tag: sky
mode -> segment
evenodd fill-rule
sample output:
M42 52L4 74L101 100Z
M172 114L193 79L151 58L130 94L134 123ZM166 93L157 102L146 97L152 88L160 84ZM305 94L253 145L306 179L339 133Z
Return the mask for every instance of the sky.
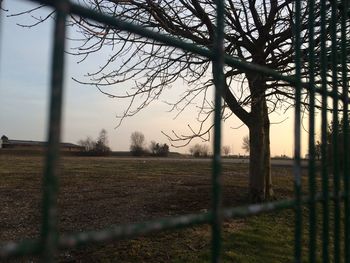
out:
M46 140L51 51L53 22L49 21L32 28L24 28L16 24L27 24L32 20L27 16L8 17L9 14L24 11L35 6L31 3L21 0L4 0L4 7L10 11L2 15L0 37L0 135L6 135L11 139L34 140ZM189 134L188 124L196 127L196 107L191 107L175 119L176 113L169 112L170 108L164 101L180 95L180 91L187 87L176 87L163 93L161 99L155 102L135 116L126 119L120 127L116 128L118 122L116 115L121 113L125 108L125 103L108 97L102 94L94 87L76 83L72 78L82 79L87 72L97 69L99 65L103 63L103 57L110 55L102 53L83 63L78 64L78 59L70 55L66 55L63 114L62 141L74 143L89 136L96 139L102 128L107 130L110 148L116 151L129 151L131 133L135 131L141 131L145 136L147 144L152 141L163 143L170 143L161 131L171 134L172 129L180 134ZM292 156L293 150L293 109L286 114L270 114L271 123L278 123L285 120L282 124L271 124L271 156L285 155ZM248 129L244 126L237 129L242 124L237 117L232 117L223 124L222 145L230 145L232 154L244 154L242 147L242 138L248 134ZM188 153L188 147L172 148L169 150ZM305 155L305 143L302 143L302 151ZM200 138L190 144L201 143ZM68 40L67 47L71 46ZM71 37L74 32L69 32ZM212 140L208 144L212 144Z

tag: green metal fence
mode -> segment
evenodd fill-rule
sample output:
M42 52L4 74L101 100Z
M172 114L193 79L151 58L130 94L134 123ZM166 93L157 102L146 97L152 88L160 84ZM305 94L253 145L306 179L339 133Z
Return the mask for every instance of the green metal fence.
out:
M309 208L309 262L316 262L316 251L322 248L322 262L330 262L331 257L336 262L350 262L349 166L348 136L344 136L344 141L340 144L338 139L339 128L346 135L349 129L348 110L348 66L349 16L347 0L338 1L334 0L317 2L313 0L305 1L294 1L294 23L295 37L294 41L296 70L294 76L286 76L268 68L250 63L225 55L223 50L224 28L224 0L216 0L217 21L216 34L212 50L184 42L178 39L163 35L94 11L67 0L30 0L38 3L53 7L56 11L52 60L50 111L48 134L48 148L43 179L44 190L43 195L41 237L38 239L7 243L0 246L0 260L19 256L39 254L44 262L53 262L57 251L76 247L82 244L89 244L130 238L158 231L181 228L208 223L212 226L212 262L219 262L221 250L221 227L223 219L243 217L285 209L295 210L295 262L302 262L302 251L303 207ZM211 211L204 213L185 215L133 224L115 226L97 231L82 232L65 235L59 233L57 227L57 201L58 185L57 172L58 168L62 105L65 38L65 22L68 14L74 14L169 45L210 58L213 62L215 89L215 127L212 184L213 201ZM295 184L295 198L291 199L231 208L223 208L221 204L221 161L220 157L221 141L221 96L224 83L224 64L240 69L244 72L258 72L271 76L277 80L283 80L295 88L294 172ZM302 90L307 90L309 98L309 195L302 195L301 172L301 110ZM316 178L315 143L315 95L321 96L321 111L322 121L321 128L322 152L321 173L321 189L317 189ZM309 44L308 61L308 78L302 78L301 52L302 40L301 11L307 3L309 20L308 31ZM333 123L333 140L332 153L327 150L327 130L329 121ZM338 158L333 158L332 171L329 170L330 165L327 161L330 155L336 156L342 146L344 153L344 160L341 165ZM322 206L322 229L317 230L316 205L320 202ZM320 51L315 53L315 34L314 30L316 23L320 30ZM317 247L316 237L319 230L322 234L322 247ZM334 228L330 230L330 209L334 209ZM329 191L329 181L333 177L333 190ZM327 11L331 9L330 19L327 19ZM319 12L315 12L315 7L319 3ZM330 255L330 246L332 246L334 255ZM330 111L333 116L327 122ZM338 126L340 113L342 124ZM325 38L330 31L331 39ZM332 243L329 235L333 231ZM316 64L321 66L316 70Z

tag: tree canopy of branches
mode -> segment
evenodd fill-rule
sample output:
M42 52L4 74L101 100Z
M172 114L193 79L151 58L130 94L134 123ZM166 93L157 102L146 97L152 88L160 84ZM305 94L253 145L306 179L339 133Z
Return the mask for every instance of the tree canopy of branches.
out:
M131 141L130 150L133 156L141 156L145 151L144 147L145 145L145 137L143 133L141 132L136 131L132 133L130 139Z
M188 105L198 102L198 129L189 125L190 135L179 135L175 132L171 135L167 135L174 143L184 141L189 144L193 138L200 137L207 141L213 125L210 117L213 113L213 104L208 93L213 84L211 60L179 49L80 17L72 16L67 26L74 28L82 35L76 38L76 47L70 52L84 59L104 49L109 49L110 57L95 71L88 74L89 79L80 83L95 85L102 93L114 98L129 100L129 105L120 117L120 123L125 118L134 115L157 99L165 89L175 84L177 80L181 80L189 87L177 100L171 103L173 111L183 112ZM225 66L225 84L223 98L225 103L222 109L222 116L224 120L235 114L249 129L250 151L249 185L251 198L255 201L260 201L273 196L270 163L270 126L269 113L277 109L286 109L293 105L294 91L289 84L266 75L233 67ZM242 60L266 67L287 75L294 74L295 66L294 60L293 25L293 0L226 0L225 5L225 32L224 47L226 54ZM172 36L205 48L212 48L215 32L215 0L131 0L127 1L109 0L80 0L83 4L97 11L160 33ZM308 37L308 6L304 2L302 6L301 26L302 57L301 64L307 67ZM319 52L320 32L319 7L315 11L314 32L315 52ZM133 88L129 89L125 83L134 83ZM112 92L105 86L112 86L116 89ZM315 71L319 70L320 66L315 65ZM27 12L32 14L36 9ZM329 32L328 26L324 32ZM308 70L302 70L303 75ZM307 100L308 96L302 96Z

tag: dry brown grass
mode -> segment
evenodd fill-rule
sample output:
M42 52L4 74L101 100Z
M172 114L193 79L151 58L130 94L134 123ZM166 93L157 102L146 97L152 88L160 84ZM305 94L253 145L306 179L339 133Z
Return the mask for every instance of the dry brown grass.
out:
M115 224L136 222L170 216L196 212L210 208L211 196L211 163L207 162L142 159L136 159L80 157L65 157L62 161L60 176L59 209L59 232L82 231L100 229ZM92 246L61 253L59 261L74 262L202 262L209 258L210 242L210 233L208 225L174 232L167 232L147 237L142 237L129 241L124 241L106 245ZM0 241L6 241L27 238L38 237L40 228L41 209L41 184L43 161L40 157L0 156L0 201L2 205L0 212ZM225 163L223 168L224 194L224 206L230 207L247 204L247 166L243 164L233 164ZM290 168L274 168L273 173L277 198L284 198L292 195L293 185ZM236 231L245 225L245 220L236 220L225 224L229 232Z

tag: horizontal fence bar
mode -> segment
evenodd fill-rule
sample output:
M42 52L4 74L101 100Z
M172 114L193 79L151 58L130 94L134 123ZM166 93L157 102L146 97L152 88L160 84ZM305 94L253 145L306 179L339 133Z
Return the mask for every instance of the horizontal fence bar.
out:
M184 215L175 217L163 218L146 222L131 224L113 226L101 230L81 232L67 235L60 235L58 243L59 250L74 248L80 245L85 245L95 243L104 243L108 241L119 240L133 238L147 234L169 230L201 225L206 224L210 224L212 220L212 214L210 211L205 213ZM244 218L261 214L274 212L286 209L293 209L297 203L293 198L283 200L258 204L222 209L222 215L223 219L227 219ZM16 256L35 254L40 253L41 246L39 240L32 239L18 242L19 243L11 242L0 246L0 260ZM333 200L338 198L342 201L346 195L342 192L337 196L330 194L329 199ZM323 198L322 194L318 193L315 198L315 202L322 202ZM302 198L302 204L307 205L310 201L310 197L306 196Z
M42 247L41 240L39 239L28 239L26 240L22 240L18 242L16 242L12 241L5 244L0 247L0 260L5 259L12 257L19 257L21 256L36 255L42 252Z

